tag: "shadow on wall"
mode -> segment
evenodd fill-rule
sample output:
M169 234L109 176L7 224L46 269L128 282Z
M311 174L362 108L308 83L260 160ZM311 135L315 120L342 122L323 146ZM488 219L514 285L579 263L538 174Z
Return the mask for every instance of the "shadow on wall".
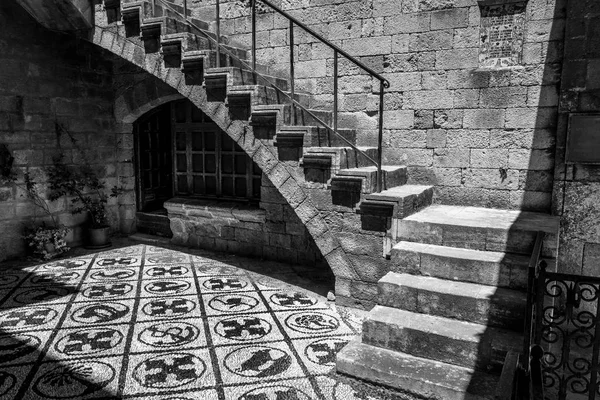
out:
M563 58L563 42L566 12L566 0L548 1L543 21L527 21L526 24L551 24L546 33L548 42L541 42L542 71L528 69L490 73L491 80L509 79L523 86L534 84L528 88L527 108L514 110L516 121L525 125L531 123L530 129L514 130L525 136L514 143L514 157L521 160L515 168L520 168L519 184L522 191L522 209L530 209L541 212L551 212L554 177L556 139L557 135L559 91ZM526 315L527 277L527 269L516 268L510 243L517 244L529 243L529 251L521 254L532 256L534 237L525 238L522 232L510 230L508 234L507 252L498 265L502 266L497 279L502 282L504 276L509 278L507 287L496 287L489 298L489 306L485 311L483 320L487 322L487 327L480 337L475 365L479 371L501 373L506 351L513 350L521 354L523 348L523 341L511 342L510 338L517 334L521 337L524 331ZM490 394L489 387L485 388L484 374L476 373L469 384L468 392ZM542 249L542 257L557 257L556 251L557 237L553 235L546 235ZM510 388L498 388L496 393L506 395L510 398ZM528 360L522 360L522 365L527 366ZM518 219L515 225L525 221ZM530 1L528 6L532 6L534 2Z

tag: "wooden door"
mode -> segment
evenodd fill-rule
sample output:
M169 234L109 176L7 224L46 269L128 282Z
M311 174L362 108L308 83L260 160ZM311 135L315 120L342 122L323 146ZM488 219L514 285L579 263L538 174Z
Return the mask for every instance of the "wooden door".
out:
M162 107L149 115L142 117L135 125L138 152L138 207L139 211L153 211L162 209L164 202L173 196L172 157L172 141L170 107Z

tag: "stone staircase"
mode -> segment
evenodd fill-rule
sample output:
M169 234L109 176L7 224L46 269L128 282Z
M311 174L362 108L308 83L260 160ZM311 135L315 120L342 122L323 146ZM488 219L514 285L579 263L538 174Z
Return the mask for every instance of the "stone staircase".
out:
M434 399L494 399L495 394L511 389L497 387L506 355L510 350L520 354L523 344L523 330L526 311L528 265L538 231L548 235L543 255L554 256L558 220L545 214L469 207L434 205L398 221L396 229L397 242L391 250L391 271L378 281L378 304L364 321L362 339L348 345L337 356L337 371Z
M333 118L331 111L312 108L314 102L310 93L294 92L294 99L307 110L291 104L288 79L268 66L256 63L257 75L247 68L251 64L249 50L230 42L227 37L221 37L220 67L217 67L216 45L211 39L216 37L211 30L212 24L196 19L191 19L201 32L192 33L192 29L183 22L181 15L183 8L169 1L169 7L157 2L153 11L149 1L109 0L104 3L107 17L105 23L131 40L142 42L146 54L161 53L166 68L181 68L187 85L203 85L206 89L208 101L226 103L230 119L248 121L257 138L270 141L277 149L279 161L293 161L303 169L306 183L329 184L333 197L348 205L346 195L350 194L354 206L360 201L361 195L376 192L377 169L358 151L347 144L356 145L358 132L354 129L338 129L338 135L320 125L319 120L330 125ZM389 189L406 183L406 166L383 166L384 187ZM378 159L377 147L357 147L371 158ZM123 25L115 24L120 14Z
M377 282L377 304L364 324L362 340L349 344L338 356L337 367L339 372L436 399L493 399L507 351L521 351L528 263L537 231L548 233L544 256L553 258L558 227L556 220L544 214L468 207L433 205L433 186L407 185L406 166L383 166L383 191L376 193L377 169L354 147L361 132L350 128L339 129L336 136L319 122L330 124L333 119L331 112L322 109L309 93L295 92L293 97L302 107L292 104L288 79L266 65L256 64L260 77L248 70L250 59L247 49L221 37L225 51L218 60L211 23L192 20L201 30L193 32L178 15L182 9L172 3L167 10L158 5L153 14L148 1L126 1L104 0L105 13L96 13L97 22L103 29L96 31L93 41L154 74L208 112L248 152L290 204L310 232L335 274L338 299L351 295L353 282ZM347 224L354 224L351 232L333 230L318 215L343 210ZM358 147L372 159L379 157L377 147ZM251 135L246 139L247 127L251 127ZM366 256L371 264L362 264Z

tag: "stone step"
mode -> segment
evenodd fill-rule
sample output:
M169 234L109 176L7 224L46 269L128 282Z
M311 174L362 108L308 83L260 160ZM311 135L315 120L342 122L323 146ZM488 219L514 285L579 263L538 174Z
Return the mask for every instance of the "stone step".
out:
M521 352L523 344L523 334L499 328L436 316L423 314L377 305L372 310L363 324L362 342L371 345L396 351L404 352L411 355L460 366L487 371L495 371L500 372L507 352L512 351Z
M170 222L165 210L165 213L153 212L136 212L136 225L138 233L142 233L170 238L174 235L173 234L170 228Z
M391 249L391 270L396 272L430 276L445 279L520 290L527 290L527 273L530 256L503 252L483 251L411 242L401 241Z
M378 281L378 305L419 313L433 315L503 328L519 332L523 331L526 310L527 294L524 292L484 285L446 280L437 278L390 272Z
M299 107L293 106L290 104L280 104L276 105L257 105L253 107L250 125L257 126L268 127L277 131L286 126L317 126L321 125L317 118L325 124L330 124L332 115L331 111L309 109L305 110ZM287 81L280 78L274 78L283 81L281 86L287 87Z
M304 149L303 156L300 161L300 165L304 170L305 181L323 184L327 184L330 178L336 174L342 169L363 166L370 163L359 150L365 153L372 158L377 158L378 152L377 148L369 147L358 147L358 150L351 147L309 147Z
M314 164L313 160L320 158L331 158L330 169L333 174L337 174L339 170L344 169L356 168L370 165L369 160L364 157L358 150L362 151L372 158L377 159L378 153L378 149L374 147L357 146L357 150L351 147L324 147L305 147L301 164L305 169L310 168L319 168L319 163Z
M254 73L244 68L227 66L229 67L214 67L208 68L205 73L206 78L218 80L223 87L230 86L238 86L253 85L257 82L255 79ZM273 84L286 92L288 88L288 81L282 78L261 74L266 81L259 81L259 83L268 83Z
M356 341L352 341L337 354L336 363L337 372L378 384L398 389L426 399L461 400L493 400L498 382L498 376L454 365L413 356L405 353L393 351L373 346Z
M366 195L364 200L360 203L360 213L364 215L376 215L401 219L413 214L426 207L431 205L433 197L433 186L419 185L402 185L381 191L380 193L373 193Z
M365 166L356 168L344 169L340 170L337 176L332 180L331 189L345 191L358 191L365 194L375 193L377 189L377 167L373 166ZM385 190L405 184L407 179L407 170L406 166L386 166L382 166L383 180L383 186ZM360 182L360 186L354 187L345 183L356 182ZM347 188L352 190L347 190Z
M447 246L481 250L517 253L531 255L538 230L546 233L544 255L550 257L554 255L556 247L556 236L558 232L559 221L557 217L541 213L510 210L489 209L476 207L433 205L400 221L398 225L397 238L401 240Z
M303 126L297 125L295 126L282 126L277 133L277 141L284 140L284 137L292 135L302 135L301 147L307 148L312 147L325 147L323 146L337 147L345 142L339 139L325 128L314 126ZM356 141L357 132L353 129L338 129L338 133L349 141L354 144Z
M277 91L276 89L262 85L257 85L251 84L249 85L236 85L227 87L227 97L236 96L250 96L251 100L251 105L278 104L289 104L291 101L290 97L284 95ZM309 94L301 93L294 93L294 100L304 107L309 108L312 98Z

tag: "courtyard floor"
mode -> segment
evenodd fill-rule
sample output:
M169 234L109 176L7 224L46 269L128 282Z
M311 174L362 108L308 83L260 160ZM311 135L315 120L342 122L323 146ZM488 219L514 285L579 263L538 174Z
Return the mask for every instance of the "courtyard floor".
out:
M111 398L191 400L195 399L292 400L315 399L407 399L411 397L337 375L335 371L335 354L348 342L359 334L362 314L335 306L324 297L332 283L317 280L310 270L304 267L201 251L191 251L154 245L126 243L120 247L94 253L80 250L70 257L44 263L0 263L0 399L106 399Z

